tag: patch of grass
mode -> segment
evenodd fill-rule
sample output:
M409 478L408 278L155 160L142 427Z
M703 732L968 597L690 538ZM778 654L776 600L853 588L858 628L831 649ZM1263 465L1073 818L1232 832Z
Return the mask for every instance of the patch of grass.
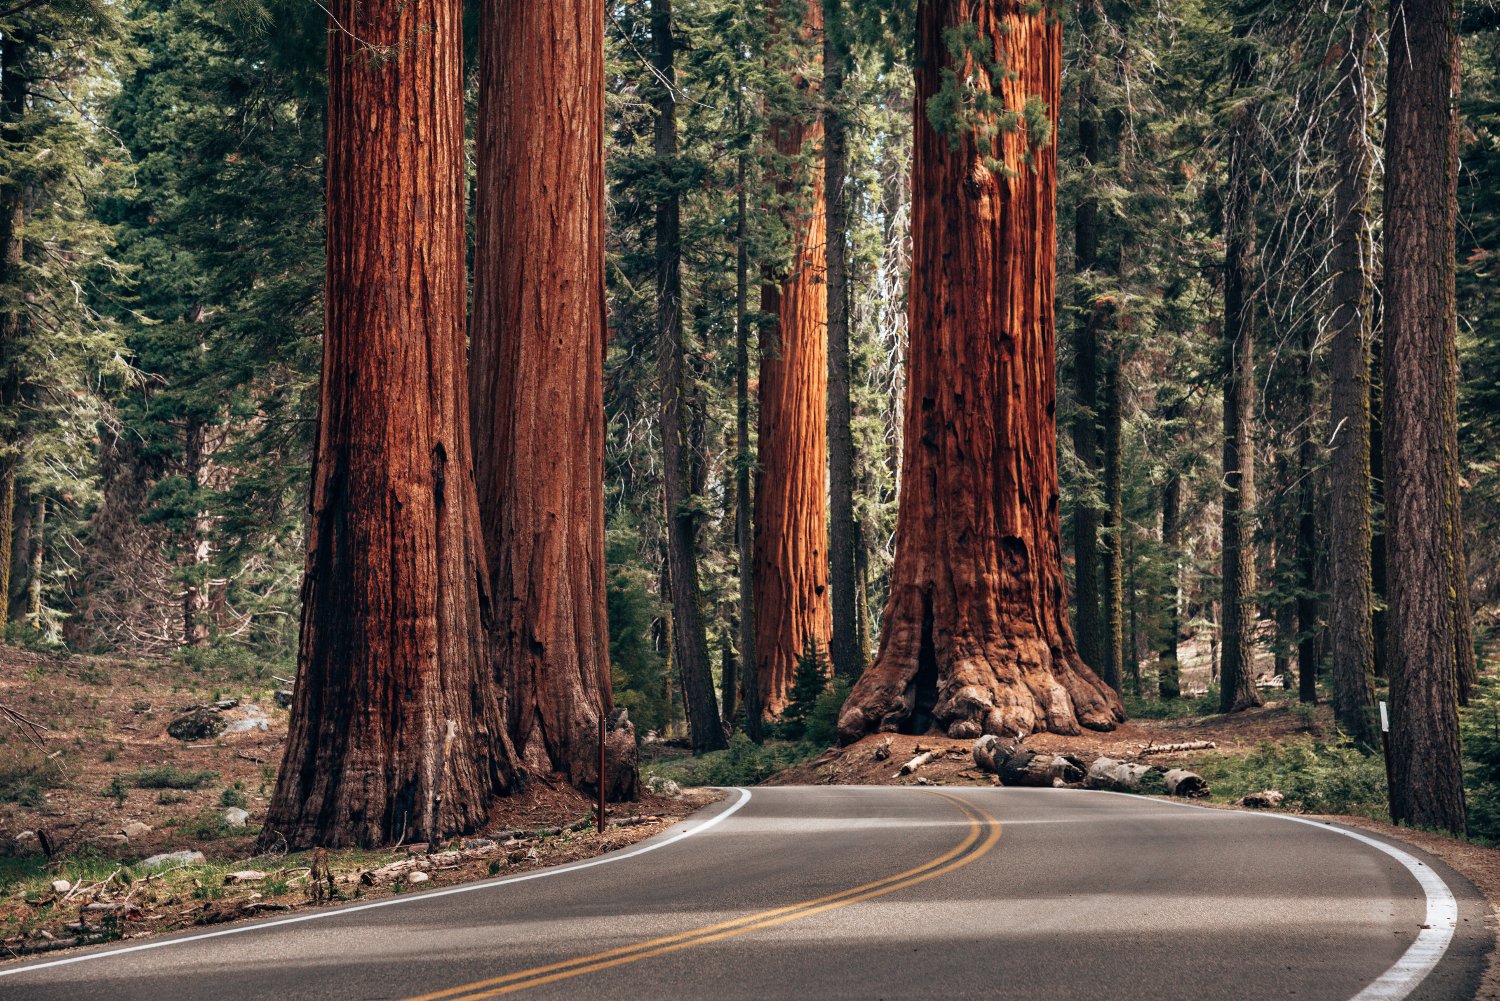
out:
M12 803L28 809L39 809L43 804L45 791L60 784L63 777L61 758L49 760L39 749L24 745L13 749L7 747L0 755L0 803Z
M1197 761L1195 769L1210 783L1215 801L1231 802L1246 794L1275 788L1285 795L1284 808L1298 812L1351 815L1389 821L1385 767L1380 754L1366 754L1345 737L1332 740L1300 739L1264 743L1246 757L1225 754L1205 756Z
M165 790L158 793L156 800L157 803L163 805L172 805L184 803L188 801L190 797L174 791Z
M737 732L730 739L728 749L701 755L664 761L648 766L645 770L646 775L669 779L685 786L726 786L755 784L786 768L817 756L825 750L827 746L804 741L800 742L768 741L759 747L742 733Z
M128 791L120 776L113 776L110 783L101 794L106 798L113 799L118 807L123 807L127 801Z
M1210 702L1206 696L1201 698L1181 698L1170 700L1147 698L1127 694L1122 697L1127 714L1130 719L1179 719L1203 717L1218 712L1217 700Z
M137 788L150 789L178 789L193 790L203 788L213 783L217 778L217 773L211 770L189 771L168 765L144 770L135 774L131 779Z
M238 782L231 788L226 788L221 792L219 800L221 806L228 808L243 808L248 804L243 791L243 782Z

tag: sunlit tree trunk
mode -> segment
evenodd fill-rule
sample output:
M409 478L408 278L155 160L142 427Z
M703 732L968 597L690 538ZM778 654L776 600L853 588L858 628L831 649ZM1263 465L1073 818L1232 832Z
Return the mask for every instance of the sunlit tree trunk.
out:
M770 123L774 150L789 163L790 176L777 179L778 188L796 202L785 221L792 240L792 256L785 273L776 272L762 287L761 312L775 321L763 327L759 390L758 461L755 496L755 603L757 672L761 709L768 717L778 717L788 704L798 658L810 641L826 651L832 630L829 584L827 497L828 333L824 182L821 164L802 173L798 159L822 141L823 128L820 120L778 117ZM809 0L801 29L806 33L822 30L821 0ZM794 197L806 185L805 200Z
M465 299L461 42L461 5L453 0L338 0L331 5L328 61L327 314L297 685L286 752L260 840L263 847L374 845L437 839L479 827L494 793L517 782L489 645L490 595L472 470L464 326Z
M1452 0L1395 0L1391 3L1386 138L1384 317L1386 520L1389 567L1391 663L1390 806L1395 821L1463 833L1466 817L1457 710L1460 671L1455 592L1466 585L1454 557L1457 492L1455 305L1456 148L1455 143L1456 6Z
M1055 17L1022 0L924 0L918 10L910 356L896 558L878 657L855 686L838 723L844 742L875 730L941 731L953 737L1112 728L1124 716L1118 698L1078 656L1069 622L1060 540L1055 411L1056 122L1061 58L1061 25ZM941 91L945 67L990 87L1030 124L985 133L959 120L936 127L927 112ZM1002 63L1010 73L992 83L971 53L955 53L947 43L968 20L989 64Z
M494 2L481 8L474 309L470 341L470 382L476 479L493 596L497 676L508 689L511 738L528 770L561 773L576 787L598 789L598 720L612 708L605 584L603 469L603 360L605 348L604 11L602 0L556 0L542 5ZM609 788L611 795L634 796L633 788Z

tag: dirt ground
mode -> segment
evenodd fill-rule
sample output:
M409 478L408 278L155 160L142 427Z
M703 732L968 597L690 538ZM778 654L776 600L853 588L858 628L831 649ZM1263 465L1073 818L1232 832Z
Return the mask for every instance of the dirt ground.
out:
M572 861L643 840L719 797L714 791L690 790L670 797L647 793L636 803L610 805L610 829L595 834L592 802L566 785L541 783L497 806L485 831L426 855L424 847L383 851L253 855L285 740L288 712L275 703L276 678L264 671L193 666L168 660L124 660L77 656L60 658L0 646L0 703L36 725L35 729L0 717L0 958L247 917L330 901L400 892L418 883L454 883ZM166 731L183 708L238 702L220 713L231 731L205 739L178 740ZM173 861L152 869L140 864L150 855L201 851L202 861ZM228 811L245 810L244 827L225 822Z

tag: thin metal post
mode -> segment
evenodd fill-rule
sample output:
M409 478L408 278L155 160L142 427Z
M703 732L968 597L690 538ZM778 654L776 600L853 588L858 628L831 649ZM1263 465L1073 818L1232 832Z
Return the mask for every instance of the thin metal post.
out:
M605 827L605 804L606 794L605 775L606 753L606 724L604 714L602 710L599 719L599 762L597 786L598 790L597 821L598 833L603 834Z

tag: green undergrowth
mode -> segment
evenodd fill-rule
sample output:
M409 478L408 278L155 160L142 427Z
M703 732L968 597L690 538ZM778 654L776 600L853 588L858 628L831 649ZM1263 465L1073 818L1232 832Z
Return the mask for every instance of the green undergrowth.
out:
M1248 755L1215 754L1196 759L1191 766L1209 782L1214 802L1232 802L1249 793L1274 789L1286 796L1281 808L1293 812L1348 815L1388 821L1386 779L1382 756L1364 753L1352 742L1340 736L1330 740L1307 738L1263 743Z
M654 777L676 782L684 786L727 786L756 784L787 768L818 756L828 746L808 741L767 740L763 745L757 745L741 732L731 735L728 749L694 756L663 760L647 765L643 770L646 778Z

